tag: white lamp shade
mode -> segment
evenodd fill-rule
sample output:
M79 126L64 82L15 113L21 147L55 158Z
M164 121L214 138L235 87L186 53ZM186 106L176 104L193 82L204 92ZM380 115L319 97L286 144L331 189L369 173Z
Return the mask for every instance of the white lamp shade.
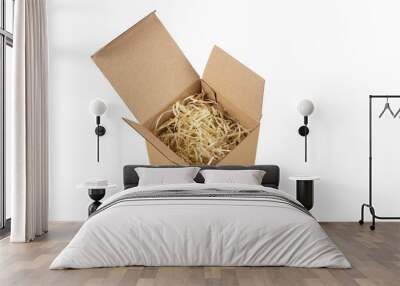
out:
M311 115L314 110L314 106L312 102L312 101L305 99L298 103L297 109L300 114L304 116L307 116Z
M95 99L91 101L89 107L90 112L95 116L100 116L104 114L106 112L107 108L106 104L101 100L99 99Z

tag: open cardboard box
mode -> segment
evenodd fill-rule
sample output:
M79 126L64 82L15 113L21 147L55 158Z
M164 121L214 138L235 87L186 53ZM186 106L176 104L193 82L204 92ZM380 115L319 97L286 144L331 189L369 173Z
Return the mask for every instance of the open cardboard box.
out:
M154 11L94 54L92 58L134 115L140 123L124 118L122 118L146 140L150 164L166 164L189 165L153 134L154 124L158 117L173 104L177 101L198 92L203 88L221 104L225 110L245 127L251 130L247 137L221 160L216 165L238 164L247 165L254 164L255 160L261 115L265 80L256 74L219 48L215 46L212 51L201 79L158 18Z

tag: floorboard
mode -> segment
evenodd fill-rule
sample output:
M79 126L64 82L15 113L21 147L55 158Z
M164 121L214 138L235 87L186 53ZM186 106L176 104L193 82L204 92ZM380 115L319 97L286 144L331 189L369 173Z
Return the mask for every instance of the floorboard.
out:
M50 229L49 233L31 243L25 244L10 244L7 237L0 241L0 286L38 285L43 286L106 285L167 286L194 285L205 286L225 285L230 286L299 285L310 286L327 285L396 286L400 285L400 222L380 222L375 231L370 231L367 225L360 226L356 223L322 223L321 225L350 261L354 268L348 270L338 269L314 269L279 267L129 267L75 270L62 270L52 271L48 270L49 265L55 257L66 245L80 227L82 223L50 223Z

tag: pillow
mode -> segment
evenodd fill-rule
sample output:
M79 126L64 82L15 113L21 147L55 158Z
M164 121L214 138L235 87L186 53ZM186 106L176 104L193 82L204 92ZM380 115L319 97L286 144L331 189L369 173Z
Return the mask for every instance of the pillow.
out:
M174 184L195 183L194 179L201 168L195 167L169 168L154 168L138 167L134 169L138 175L139 179L138 186L157 185Z
M223 170L207 169L200 172L204 179L206 184L209 183L229 183L238 184L257 185L261 185L263 178L265 174L265 171L259 170Z

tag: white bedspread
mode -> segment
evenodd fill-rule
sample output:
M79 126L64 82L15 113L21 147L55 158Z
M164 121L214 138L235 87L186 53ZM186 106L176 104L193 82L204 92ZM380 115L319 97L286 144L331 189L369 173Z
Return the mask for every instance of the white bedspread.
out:
M163 199L144 200L120 202L100 212L87 220L69 244L51 264L50 269L104 267L135 265L156 266L203 266L207 265L222 266L282 266L350 268L350 264L313 217L289 205L260 199L205 198ZM186 184L182 185L152 186L138 187L119 192L105 201L102 206L132 192L161 190L202 190L206 188L215 188L227 190L262 190L273 191L293 200L291 196L281 191L260 186L208 184Z

